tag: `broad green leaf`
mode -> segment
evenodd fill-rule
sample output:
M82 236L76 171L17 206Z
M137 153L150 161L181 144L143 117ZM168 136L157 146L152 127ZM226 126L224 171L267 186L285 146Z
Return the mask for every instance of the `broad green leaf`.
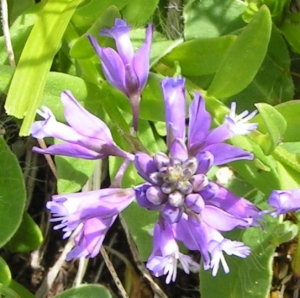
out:
M76 28L79 28L81 32L85 32L99 17L108 7L113 5L119 10L120 10L130 1L128 0L103 0L101 1L97 0L93 0L91 1L90 1L85 5L78 8L75 12L72 18L72 22Z
M270 13L267 7L262 6L260 10L251 21L243 30L229 50L208 89L208 94L219 98L223 98L231 96L245 89L252 81L259 69L265 57L269 43L272 25Z
M218 37L229 33L244 26L241 16L247 5L241 1L229 0L208 0L196 1L192 0L185 6L183 14L185 26L184 27L184 35L186 40L199 38Z
M292 100L294 101L289 101L278 105L275 107L282 115L285 119L287 123L287 127L284 134L283 135L283 141L286 142L299 142L300 140L299 128L300 126L300 100Z
M230 239L234 240L239 239L251 248L251 254L245 258L241 258L234 256L229 256L223 253L231 272L225 275L221 263L217 276L213 277L210 270L200 270L200 289L201 297L207 298L214 297L219 297L228 298L237 297L250 298L267 297L270 289L272 276L272 265L275 246L270 244L274 234L274 229L277 225L271 225L272 222L268 221L264 228L256 227L246 229L244 232L236 231L230 233L233 237Z
M178 61L181 69L181 73L186 76L198 76L213 73L217 71L221 63L225 56L227 51L234 42L236 38L235 36L229 36L231 35L222 37L205 39L197 39L185 42L176 47L168 54L161 59L161 62L166 64L172 67L176 61Z
M258 144L259 144L266 155L270 155L275 149L278 145L286 129L287 123L283 116L276 109L270 105L264 103L255 104L260 114L256 118L259 125L259 130L266 134L256 136L256 140Z
M0 259L0 284L2 284L8 286L11 281L11 273L9 267L5 261L1 256Z
M62 36L76 8L82 0L67 1L61 0L49 0L44 7L42 12L34 26L27 41L18 64L9 89L5 106L7 114L20 118L25 117L20 131L21 136L28 135L29 129L34 119L36 110L40 103L47 78L53 59L59 48Z
M78 192L92 175L94 171L97 161L93 160L86 160L78 158L62 156L55 156L55 162L57 170L57 175L58 179L57 184L57 189L59 194L70 193Z
M83 285L69 289L60 294L55 296L55 298L88 298L110 298L112 297L107 288L103 286L94 284L85 284L87 285Z
M163 35L156 31L154 31L153 34L153 40L151 45L150 60L150 68L154 66L159 60L161 58L171 51L174 48L178 45L180 45L183 41L182 39L174 40L167 40ZM145 35L146 29L144 28L139 28L137 29L132 29L130 32L130 38L134 49L138 49L141 47L145 40Z
M11 298L23 298L21 297L14 291L8 287L4 285L0 284L0 297Z
M2 137L0 137L0 153L1 157L0 176L0 227L2 227L0 230L0 247L2 246L11 238L18 228L22 220L23 213L26 197L25 185L24 184L22 172L17 159L13 153L12 153Z
M36 249L42 244L43 240L43 236L41 231L38 225L34 222L32 218L28 213L24 213L22 221L17 231L5 246L5 249L12 252L28 252Z
M287 20L285 20L279 28L279 29L287 40L288 42L291 46L293 50L294 51L299 54L300 54L300 41L299 37L300 33L300 27L295 24L291 23Z
M131 234L138 248L140 259L145 262L151 254L153 238L150 235L151 232L153 232L154 225L158 218L157 212L147 210L140 207L135 201L121 213L124 218Z
M297 236L299 231L299 227L295 224L292 222L288 220L285 220L281 223L276 223L274 230L273 238L272 239L271 244L275 246L278 246L283 243L291 241Z
M287 47L287 44L283 37L275 27L273 27L267 53L262 65L251 83L241 92L233 96L226 99L226 103L229 102L235 101L239 112L246 110L254 110L254 103L263 102L273 105L277 105L279 103L287 101L292 99L294 95L294 84L290 72L290 67L291 61L290 54Z
M285 146L279 146L274 150L273 155L276 160L300 173L300 155L298 154L294 154L288 151L283 147Z
M300 188L300 172L283 163L278 161L277 164L278 173L281 178L280 181L280 187L276 189L291 189Z
M141 0L137 1L129 1L122 11L122 14L123 18L127 20L129 24L131 24L137 27L142 26L147 22L148 22L151 17L153 13L157 7L159 0Z
M11 289L15 292L22 298L35 298L35 296L19 283L12 279L9 285L10 289Z
M34 0L21 0L23 1L15 0L11 0L7 2L9 3L8 4L9 16L8 16L10 24L24 11L29 8L36 4Z

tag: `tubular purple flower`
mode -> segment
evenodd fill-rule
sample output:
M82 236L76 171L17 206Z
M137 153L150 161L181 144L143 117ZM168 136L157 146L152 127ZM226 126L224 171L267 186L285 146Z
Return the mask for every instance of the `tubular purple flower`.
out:
M268 204L274 207L275 211L271 213L274 217L279 215L281 214L285 214L289 212L298 212L300 209L300 189L292 189L290 190L274 190L271 194L268 200Z
M64 114L67 121L70 126L57 122L51 110L46 107L43 107L43 111L38 111L38 114L46 120L42 121L37 121L32 124L31 131L32 136L37 138L52 137L65 141L67 143L53 145L44 150L33 146L33 151L44 154L61 155L70 156L87 159L95 159L104 158L110 155L117 156L132 160L133 156L119 148L114 142L110 131L106 124L83 108L76 100L73 96L70 91L64 91L61 95L61 99L64 106Z
M189 112L190 120L189 118L188 141L188 151L190 155L196 156L206 151L212 154L213 158L213 163L210 165L222 165L234 161L244 159L253 160L253 155L248 152L243 150L238 147L227 144L222 142L234 136L228 125L222 125L210 131L211 121L211 116L206 112L204 99L199 93L195 93L195 97L190 106Z
M151 24L147 27L145 41L135 55L133 49L129 34L131 27L123 20L117 18L115 21L115 26L110 29L105 29L100 31L100 35L111 37L115 39L117 49L117 53L114 49L100 47L97 42L96 38L90 35L88 37L91 43L102 62L102 66L104 74L108 82L114 86L126 95L130 101L133 114L133 126L136 131L137 129L137 125L140 99L141 93L145 86L149 75L149 63L153 32L153 25Z
M212 275L215 277L218 271L220 262L221 262L225 273L228 274L230 270L223 254L223 250L227 255L234 255L241 258L246 258L251 252L250 248L242 242L236 241L232 241L223 237L217 230L211 229L209 235L208 250L211 256L211 262L210 267L212 270Z
M175 281L177 273L177 263L179 259L185 272L188 274L191 266L196 267L194 268L199 269L199 264L193 261L190 257L180 253L179 248L176 241L174 237L173 227L170 225L160 220L156 224L154 229L153 244L153 249L151 254L146 265L148 269L152 271L155 276L167 275L166 280L167 285L171 281Z
M120 212L126 208L133 200L135 196L134 189L129 189L110 188L94 191L77 193L73 194L64 194L52 196L52 201L47 203L47 207L53 215L52 222L62 222L54 227L54 229L62 229L64 233L63 239L69 237L74 230L81 224L83 224L83 226L75 238L75 247L72 252L68 255L68 259L84 256L89 257L94 257L99 251L106 233Z

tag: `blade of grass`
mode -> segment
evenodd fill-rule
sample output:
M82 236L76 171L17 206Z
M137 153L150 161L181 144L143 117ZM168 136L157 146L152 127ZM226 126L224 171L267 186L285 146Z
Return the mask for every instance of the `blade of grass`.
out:
M55 55L59 49L61 40L67 26L76 8L83 0L49 0L46 4L39 18L33 28L27 41L14 74L9 90L5 106L7 114L24 119L20 132L21 137L29 134L29 129L35 117L37 107L39 106L44 88L51 65Z

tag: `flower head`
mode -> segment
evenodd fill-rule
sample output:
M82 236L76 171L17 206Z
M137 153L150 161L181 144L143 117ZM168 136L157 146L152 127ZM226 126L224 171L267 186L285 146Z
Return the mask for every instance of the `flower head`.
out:
M69 126L56 121L55 117L49 108L43 106L42 111L38 110L38 114L46 120L42 121L38 121L34 122L31 128L31 132L32 136L37 138L52 137L65 141L65 143L52 145L45 150L35 147L32 149L36 152L46 154L61 155L77 157L87 159L96 159L106 157L110 155L119 156L128 159L132 159L132 155L124 151L116 145L112 138L111 132L105 123L90 113L81 106L72 95L70 91L64 91L61 95L61 99L64 106L64 114Z
M167 143L170 155L160 152L150 156L142 151L135 154L134 164L139 174L147 181L143 184L135 188L137 201L141 206L150 210L159 211L159 220L155 228L153 252L148 261L148 268L158 275L167 274L167 281L174 280L176 273L175 268L180 256L176 242L180 241L189 249L196 250L201 253L205 269L212 268L215 275L221 261L227 273L229 269L223 256L223 250L228 254L234 254L240 257L245 257L250 253L250 249L241 242L233 242L224 238L220 232L257 225L262 216L259 209L245 199L236 196L223 187L209 180L206 174L213 165L221 165L233 161L243 159L253 159L253 155L237 147L224 143L228 139L234 135L232 127L226 123L214 129L211 129L211 117L205 108L205 101L197 92L189 108L189 126L186 140L185 97L184 78L168 78L160 82L164 97L167 134ZM167 249L172 246L172 251Z
M74 230L80 225L82 225L82 227L75 238L75 248L68 254L68 260L84 256L87 257L93 257L98 254L106 233L115 220L118 214L130 204L134 198L134 191L131 189L117 189L110 188L108 189L101 189L96 191L84 192L72 194L65 194L53 196L51 201L47 203L47 207L53 215L55 217L50 221L55 222L61 222L53 228L56 229L62 229L64 233L63 239L69 237Z
M151 44L152 43L153 25L149 25L146 31L146 37L144 43L135 54L133 48L129 35L130 28L125 21L117 18L115 21L115 26L110 29L105 29L100 31L101 35L110 37L115 39L117 51L111 48L104 48L99 46L95 37L89 35L88 37L94 48L101 60L104 74L109 83L113 85L127 96L131 103L133 114L133 127L137 130L137 123L139 107L140 97L142 91L145 87L149 72L149 64Z

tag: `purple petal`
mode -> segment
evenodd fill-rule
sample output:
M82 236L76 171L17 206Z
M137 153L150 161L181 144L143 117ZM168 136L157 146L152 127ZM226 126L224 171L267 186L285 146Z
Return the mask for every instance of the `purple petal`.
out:
M50 146L48 148L44 150L40 148L36 147L32 148L33 152L44 154L57 155L61 155L80 158L92 160L106 157L109 155L107 154L100 154L76 144L58 144Z
M206 145L217 144L222 142L232 137L232 134L230 130L229 129L227 124L222 124L211 131L207 136L206 140Z
M96 256L99 252L107 232L115 220L117 216L114 216L107 219L96 218L92 218L86 221L82 229L75 238L75 247L67 256L66 260L69 261L74 258L87 257L92 258Z
M250 153L238 147L224 143L221 143L217 144L213 144L206 147L205 146L205 150L210 152L213 155L214 159L213 164L216 165L221 165L232 162L238 160L253 160L254 156Z
M208 135L211 124L211 118L210 114L206 111L205 106L205 102L201 95L201 94L195 92L194 99L191 104L189 110L189 117L188 140L188 147L190 155L196 155L196 153L206 140L207 135Z
M146 32L146 36L144 44L142 45L136 54L133 60L133 68L136 74L136 75L139 79L139 91L143 90L146 84L148 78L149 72L149 64L151 47L152 43L153 31L153 24L150 24L147 29Z
M201 211L200 216L203 221L208 225L213 228L219 231L230 231L237 227L249 227L252 221L253 220L248 220L244 219L236 218L232 215L224 211L219 208L212 206L206 205L204 209Z
M103 140L107 144L113 143L111 133L109 129L105 123L82 107L73 96L70 91L64 91L61 95L61 100L64 106L64 114L67 121L71 127L82 135L100 140Z
M106 78L109 83L121 91L122 91L127 97L129 93L126 87L125 76L126 71L123 62L117 52L114 50L110 48L101 48L101 49L98 54L99 54L103 71Z
M274 190L271 194L268 200L268 204L276 208L276 210L273 214L273 215L277 215L284 214L290 212L298 212L300 209L300 189L292 189L290 190Z
M134 53L133 47L130 38L129 33L131 29L131 26L128 26L126 22L126 21L123 20L118 18L115 21L115 26L110 29L106 28L100 31L100 35L114 38L116 43L117 50L120 56L123 61L124 65L129 64L131 64L133 59Z
M183 140L181 139L175 139L172 144L169 148L171 157L174 159L178 159L182 161L183 162L187 160L188 158L188 152L185 144Z
M215 185L215 196L210 199L210 200L205 203L211 204L225 211L238 218L242 218L249 219L247 218L259 219L261 218L260 211L255 205L243 198L238 197L225 188L221 186L211 182L212 185ZM201 194L205 198L205 193L204 195L202 191Z
M32 124L30 132L36 138L52 137L63 140L71 142L76 142L82 137L75 130L68 126L64 124L57 122L51 110L43 106L42 111L38 111L38 114L43 117L46 121L37 121Z
M141 152L139 152L135 154L135 157L134 164L140 176L144 178L146 181L151 182L151 181L149 178L150 174L158 171L158 170L154 162L152 156L151 158L148 154Z
M156 205L151 202L147 199L146 193L147 191L151 186L151 184L146 184L146 183L142 185L134 188L135 192L135 196L138 204L142 207L149 210L160 210L161 208L161 206L160 205Z
M167 78L161 81L161 85L164 98L165 108L166 127L168 128L169 124L172 124L173 130L173 138L185 139L185 114L186 116L185 110L186 106L185 91L185 79L181 78ZM170 139L169 134L167 137L167 141L169 149L174 139Z

